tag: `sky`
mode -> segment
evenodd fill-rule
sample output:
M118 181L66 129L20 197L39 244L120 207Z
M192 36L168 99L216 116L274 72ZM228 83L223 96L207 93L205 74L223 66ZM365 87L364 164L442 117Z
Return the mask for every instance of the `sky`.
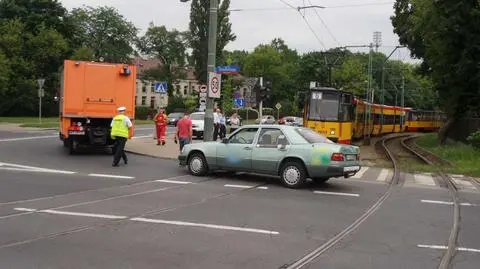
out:
M277 37L282 38L288 46L302 53L327 49L339 46L360 45L367 45L373 41L373 32L378 31L382 32L382 46L378 50L388 55L398 44L398 37L394 34L390 18L393 13L393 0L231 0L230 10L240 9L243 11L232 11L230 17L233 31L237 37L236 41L230 43L225 49L232 50L245 50L252 51L257 45L267 43ZM139 28L141 33L145 31L149 23L153 21L155 25L165 25L168 29L188 30L190 7L190 3L183 3L178 0L59 0L68 9L84 6L113 6L128 20L135 24ZM397 50L390 59L396 60L411 61L408 50L404 48ZM326 8L305 9L301 14L284 3L295 7L307 5L319 5ZM351 49L357 51L368 52L367 48Z

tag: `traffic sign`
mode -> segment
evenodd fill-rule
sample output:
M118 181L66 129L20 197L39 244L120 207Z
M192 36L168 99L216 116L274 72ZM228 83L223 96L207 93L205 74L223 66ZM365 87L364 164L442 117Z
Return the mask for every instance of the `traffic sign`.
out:
M282 107L283 106L279 103L277 103L275 107L276 107L277 110L280 110Z
M217 66L216 69L216 73L221 74L238 74L240 71L240 66L236 65L230 65L228 66Z
M37 82L40 89L42 89L44 85L45 81L45 79L38 79Z
M167 82L159 82L155 83L155 92L157 93L161 93L163 94L167 93L168 87L168 86Z
M236 107L243 108L245 104L245 103L243 98L236 98L232 100L234 101L234 107Z
M208 95L211 98L220 98L221 94L221 74L218 74L214 72L209 72Z

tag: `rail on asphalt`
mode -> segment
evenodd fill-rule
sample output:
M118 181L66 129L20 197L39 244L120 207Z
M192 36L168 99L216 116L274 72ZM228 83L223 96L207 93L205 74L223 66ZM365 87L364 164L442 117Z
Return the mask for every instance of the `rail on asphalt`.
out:
M450 233L447 249L444 254L438 267L440 269L446 269L450 267L457 250L457 244L460 227L460 207L457 188L451 177L444 171L443 167L450 167L454 165L448 161L441 158L435 154L419 146L415 143L416 135L412 135L401 140L402 146L423 161L428 164L436 167L437 173L444 182L448 188L454 204L454 214L453 224Z
M336 245L353 232L364 222L378 210L389 197L394 189L399 183L400 173L397 162L393 154L387 145L387 142L394 139L407 136L408 135L402 135L398 136L383 137L377 142L381 146L388 156L392 163L393 167L393 173L387 189L383 195L358 218L346 228L322 245L310 252L293 263L281 266L280 268L293 269L297 269L304 268L321 256L323 254Z

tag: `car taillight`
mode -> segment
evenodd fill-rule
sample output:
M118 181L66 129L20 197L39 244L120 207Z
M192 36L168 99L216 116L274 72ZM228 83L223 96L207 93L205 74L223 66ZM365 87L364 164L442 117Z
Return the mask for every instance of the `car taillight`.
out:
M344 157L343 154L339 153L333 153L331 157L331 160L334 161L344 161Z

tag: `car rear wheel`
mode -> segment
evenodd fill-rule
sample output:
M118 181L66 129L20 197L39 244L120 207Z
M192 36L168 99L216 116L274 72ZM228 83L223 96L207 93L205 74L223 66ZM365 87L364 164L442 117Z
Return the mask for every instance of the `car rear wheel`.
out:
M200 153L193 153L190 157L188 161L188 169L190 173L191 174L195 176L203 176L207 174L208 170L208 166L204 156Z
M306 172L304 167L303 164L297 161L288 161L288 162L284 164L281 170L281 175L280 173L282 184L290 188L298 188L305 184L306 178Z

